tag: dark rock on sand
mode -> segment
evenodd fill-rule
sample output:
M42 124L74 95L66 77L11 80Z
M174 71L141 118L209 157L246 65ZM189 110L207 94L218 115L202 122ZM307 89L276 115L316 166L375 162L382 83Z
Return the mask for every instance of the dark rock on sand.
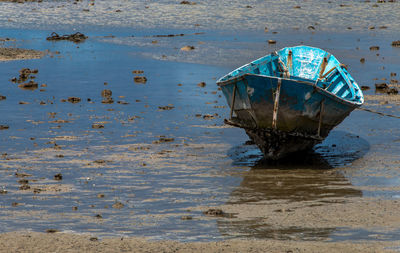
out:
M114 100L110 97L103 99L102 102L104 104L113 104L114 102Z
M196 2L192 2L188 1L184 0L186 1L181 1L180 4L185 5L196 5Z
M205 87L206 85L206 83L205 82L201 82L196 85L200 87Z
M54 233L59 232L57 229L46 229L46 233Z
M59 174L54 175L54 180L55 180L59 181L63 179L63 177L61 173L57 173Z
M120 209L124 207L124 203L123 205L121 202L117 202L115 203L111 206L115 209Z
M224 212L220 209L208 209L208 210L203 212L204 215L208 216L221 217L225 217L226 213Z
M31 188L28 184L24 184L20 186L19 189L22 190L29 190Z
M15 175L15 176L19 178L28 177L33 176L31 174L23 173L16 172Z
M46 38L46 40L53 41L57 41L64 40L71 41L77 43L84 42L88 37L83 34L79 32L73 34L67 35L61 35L61 36L54 32L50 35L50 36Z
M394 87L390 88L389 88L386 93L389 94L393 95L398 94L398 89Z
M213 115L208 114L201 116L204 118L202 119L208 120L215 119L215 116Z
M168 106L160 106L158 107L160 111L161 110L171 110L176 107L172 106L166 105Z
M101 92L101 96L107 98L111 97L112 95L112 91L107 89L105 89Z
M21 89L26 90L34 90L38 88L38 83L37 83L32 80L28 81L30 82L20 84L17 86Z
M194 218L191 216L183 216L182 215L181 220L191 220Z
M104 164L108 162L110 162L102 159L100 159L98 160L93 161L93 163L100 164Z
M394 87L390 87L385 83L377 83L379 84L375 84L375 88L377 93L383 93L392 94L390 95L398 94L398 89Z
M73 103L78 103L82 100L78 97L69 97L67 100L68 102Z
M145 72L142 70L133 70L132 73L135 74L142 74Z
M104 128L104 125L100 124L92 124L92 128L95 129L99 129Z
M164 136L160 136L159 139L159 140L154 141L151 143L156 144L165 143L169 142L173 142L174 140L174 138L168 138Z
M393 41L391 45L394 47L400 47L400 40L396 41Z
M42 192L43 191L45 190L38 188L34 188L33 191L33 193L38 194Z
M376 83L375 86L376 90L383 90L381 91L386 90L390 87L385 83Z
M26 179L21 179L17 181L19 182L17 183L22 184L27 184L30 182Z
M147 78L143 76L135 76L134 78L134 82L137 83L145 84L147 82Z

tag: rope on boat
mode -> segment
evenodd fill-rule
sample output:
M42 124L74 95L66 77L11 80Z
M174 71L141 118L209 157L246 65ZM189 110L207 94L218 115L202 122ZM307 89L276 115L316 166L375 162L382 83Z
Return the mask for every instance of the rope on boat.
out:
M363 108L358 108L356 109L361 110L376 114L383 116L392 117L392 118L396 118L400 119L400 116L398 116L390 114L380 112L369 109Z

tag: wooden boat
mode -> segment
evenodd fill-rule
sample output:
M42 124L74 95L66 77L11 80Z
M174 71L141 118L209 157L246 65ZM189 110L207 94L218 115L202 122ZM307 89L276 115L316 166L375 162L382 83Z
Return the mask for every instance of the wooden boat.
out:
M341 64L333 55L321 49L307 46L298 46L294 47L287 47L258 59L235 70L219 79L217 83L221 88L231 109L230 114L230 119L224 121L228 124L242 128L261 150L267 159L279 159L291 153L308 149L321 142L333 128L343 121L354 109L362 105L364 101L362 92L358 85L348 72L345 65Z

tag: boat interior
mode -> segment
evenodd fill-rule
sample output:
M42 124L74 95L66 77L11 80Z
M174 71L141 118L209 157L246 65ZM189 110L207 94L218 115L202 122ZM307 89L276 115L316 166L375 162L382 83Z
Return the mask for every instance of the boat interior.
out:
M276 77L293 79L298 81L312 83L322 89L324 89L340 98L350 101L359 103L363 103L363 96L358 85L348 72L346 66L339 63L335 57L327 52L317 48L303 46L286 48L263 57L241 67L233 71L221 79L219 82L226 81L247 74L251 74Z

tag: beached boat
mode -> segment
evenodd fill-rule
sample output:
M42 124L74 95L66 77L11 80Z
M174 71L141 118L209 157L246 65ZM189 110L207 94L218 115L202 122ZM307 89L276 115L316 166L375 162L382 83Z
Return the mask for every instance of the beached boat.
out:
M358 85L348 72L345 65L341 64L333 55L321 49L307 46L286 47L278 51L258 59L235 70L219 79L217 83L221 88L231 109L230 118L224 121L228 124L243 128L249 136L261 150L267 159L279 159L291 153L308 149L321 142L333 128L343 121L354 109L362 105L364 101L362 92Z

